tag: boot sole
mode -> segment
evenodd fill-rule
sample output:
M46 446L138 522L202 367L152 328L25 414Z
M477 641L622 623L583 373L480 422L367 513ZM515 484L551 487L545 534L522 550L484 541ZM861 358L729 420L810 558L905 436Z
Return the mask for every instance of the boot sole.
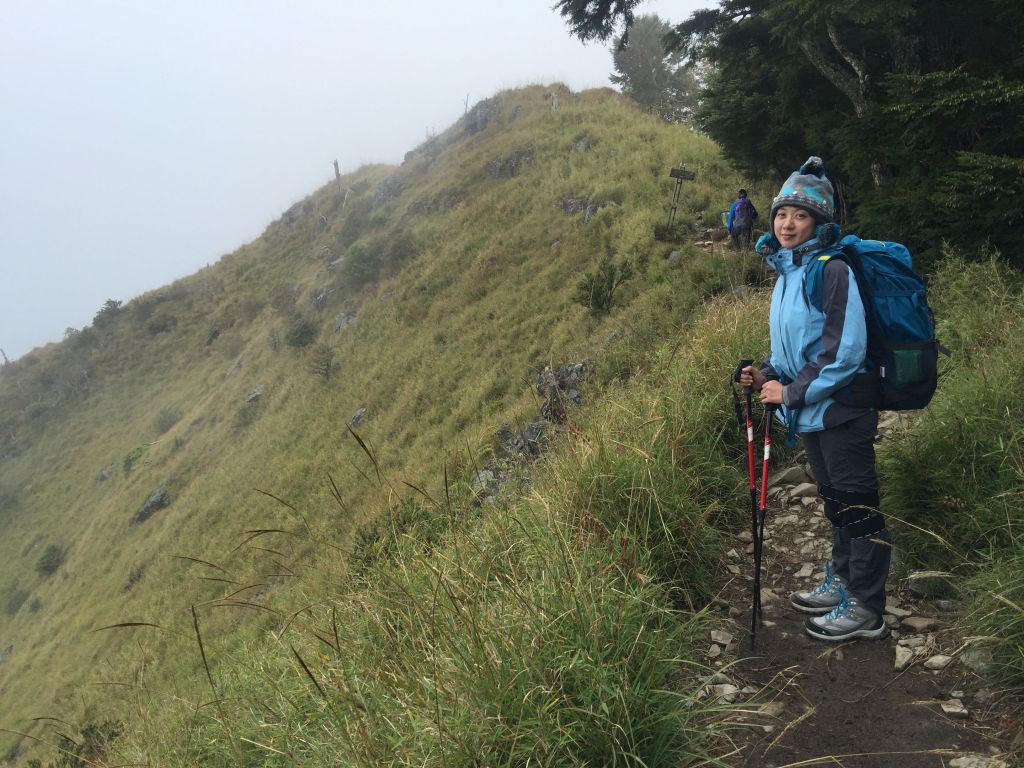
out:
M872 629L860 629L841 635L820 634L814 630L809 626L805 625L805 630L808 635L816 639L833 642L839 642L854 639L884 639L889 633L889 628L884 623L880 628Z

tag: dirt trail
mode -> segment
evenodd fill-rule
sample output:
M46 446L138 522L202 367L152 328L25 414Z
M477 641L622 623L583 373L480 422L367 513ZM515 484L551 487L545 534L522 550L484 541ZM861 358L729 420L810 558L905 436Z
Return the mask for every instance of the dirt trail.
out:
M724 635L713 636L708 661L723 670L710 694L736 706L731 735L738 751L728 760L745 768L777 768L821 765L846 768L1016 768L1016 760L1004 754L1006 729L1014 727L998 714L1000 703L971 668L972 654L964 649L950 605L913 596L906 581L890 577L887 622L893 630L886 639L828 643L810 638L802 629L806 616L788 607L789 592L819 583L830 546L830 529L812 487L799 464L771 488L763 560L762 623L758 628L756 645L752 650L749 631L753 561L750 533L738 536L722 576L720 604L731 620L722 624ZM896 425L892 416L883 422L882 432ZM783 472L776 466L771 474L776 478Z

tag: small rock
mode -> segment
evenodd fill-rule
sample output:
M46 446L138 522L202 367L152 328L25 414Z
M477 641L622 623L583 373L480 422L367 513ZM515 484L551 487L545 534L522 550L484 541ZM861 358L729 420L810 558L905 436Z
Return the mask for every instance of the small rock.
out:
M803 468L799 466L790 466L770 475L769 480L769 487L773 487L783 483L794 484L802 483L806 482L806 474Z
M914 649L920 649L925 647L928 641L926 637L919 635L912 635L901 638L899 642L903 646Z
M711 644L706 654L707 657L712 659L716 658L721 655L722 651L722 647L716 644Z
M734 547L725 554L732 559L739 559L740 555Z
M798 485L790 491L790 499L798 499L808 497L816 497L818 492L817 487L814 483L805 482Z
M712 642L720 644L727 647L732 643L733 637L730 633L713 629L710 634Z
M712 685L711 688L715 698L723 701L727 703L734 703L738 697L739 691L737 686L730 684Z
M941 707L944 713L952 717L965 719L969 716L969 712L963 704L961 700L957 699L951 699L950 701L941 703Z
M368 410L366 406L360 406L352 415L348 421L348 426L354 429L359 427L365 419Z
M894 615L886 613L883 618L886 625L890 630L894 630L899 628L900 624L900 619Z
M734 575L738 575L742 572L739 566L735 564L727 564L727 570Z
M931 657L924 662L924 666L928 669L933 670L941 670L948 666L952 660L952 657L942 654L938 654Z
M908 648L901 644L897 644L895 651L895 663L894 667L897 672L902 671L908 667L912 661L915 655L912 649Z
M949 762L950 768L1010 768L1008 763L998 757L976 754L970 754L957 757Z
M724 673L718 672L713 675L709 680L709 684L716 685L727 684L731 682L731 678L730 678Z
M916 572L909 575L906 582L908 590L916 597L923 598L930 598L941 594L948 589L948 583L944 577L934 575L930 572Z
M995 700L996 696L992 690L987 688L982 688L973 693L972 699L980 705L985 706L990 705Z
M737 539L741 541L741 542L750 543L753 541L753 534L749 530L744 530L737 535Z
M895 616L902 619L912 616L912 612L897 605L888 605L886 608L886 612Z
M805 579L813 575L815 566L810 563L804 563L794 575L796 578Z
M992 663L992 654L990 649L984 648L972 648L965 651L960 657L960 661L963 665L980 674L984 674Z
M937 619L932 617L910 616L902 620L902 625L911 630L918 633L932 631L942 626L942 622Z

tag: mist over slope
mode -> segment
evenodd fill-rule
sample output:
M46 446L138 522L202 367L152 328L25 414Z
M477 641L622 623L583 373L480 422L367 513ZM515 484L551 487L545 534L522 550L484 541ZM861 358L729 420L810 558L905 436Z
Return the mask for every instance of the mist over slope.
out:
M0 370L0 727L44 737L43 716L77 721L133 706L132 685L164 686L199 673L192 610L197 607L210 648L233 645L274 625L266 605L304 579L305 557L326 541L338 554L323 565L339 580L346 578L354 537L380 513L421 489L432 495L470 491L477 468L502 449L495 432L503 421L517 431L538 416L532 377L545 367L585 361L588 386L595 390L643 365L645 350L674 331L715 282L717 266L691 245L655 242L652 232L664 222L672 192L668 169L682 161L698 175L685 187L678 217L682 233L715 219L740 183L709 140L644 114L609 90L572 94L559 85L506 91L477 105L452 127L409 153L400 167L362 167L295 204L256 240L188 278L99 310L93 324ZM599 314L577 299L577 284L605 258L631 262L636 276L622 286L611 313ZM33 741L5 733L0 745L11 757L29 753ZM269 531L288 531L260 548ZM354 432L347 424L364 407Z

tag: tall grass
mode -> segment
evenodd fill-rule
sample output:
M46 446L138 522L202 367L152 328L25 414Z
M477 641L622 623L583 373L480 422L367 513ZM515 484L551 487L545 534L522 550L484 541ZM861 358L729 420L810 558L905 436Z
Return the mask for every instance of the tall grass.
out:
M242 764L331 766L614 765L685 764L684 757L704 754L710 745L709 705L697 700L709 672L691 662L696 621L670 608L663 585L643 575L649 566L641 546L626 563L617 544L562 518L546 500L538 498L505 510L492 510L488 518L453 534L443 546L428 553L412 536L404 539L391 559L378 562L356 592L310 596L314 606L295 615L274 642L261 642L236 651L218 666L217 709L208 706L213 694L184 708L164 699L153 701L145 719L134 723L136 744L123 747L122 758L174 765L233 766L240 748Z
M611 390L585 411L573 411L575 424L534 469L528 495L505 494L500 507L467 507L468 498L442 496L398 505L383 536L369 536L360 576L305 594L263 640L223 649L212 675L215 691L181 703L150 695L145 714L120 746L122 759L172 765L232 766L240 749L242 764L328 766L727 765L728 741L721 730L719 706L703 693L714 671L698 663L712 616L705 611L721 540L744 515L739 443L725 381L741 352L764 344L765 295L710 302L706 314L650 359L650 370Z
M938 335L954 353L945 367L934 402L882 453L886 513L900 520L900 548L911 565L955 573L961 596L968 603L968 631L993 650L995 661L991 671L997 679L1019 691L1024 685L1024 506L1024 380L1019 373L1024 354L1024 282L995 257L984 263L968 263L949 253L932 280L931 300L939 320Z

